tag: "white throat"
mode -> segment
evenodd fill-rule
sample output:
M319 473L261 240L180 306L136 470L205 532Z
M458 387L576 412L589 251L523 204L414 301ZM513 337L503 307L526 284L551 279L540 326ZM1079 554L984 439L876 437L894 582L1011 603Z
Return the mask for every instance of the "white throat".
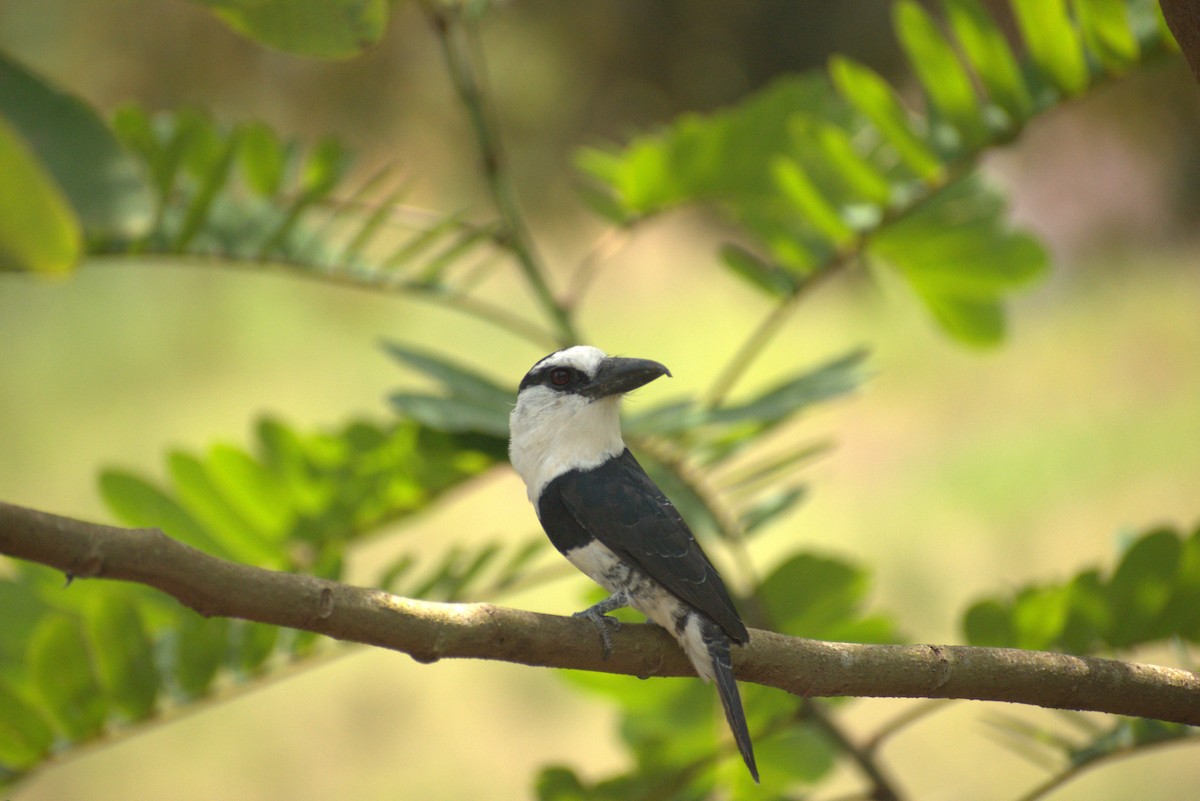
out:
M526 485L528 497L535 507L543 487L559 475L571 469L588 470L621 453L625 447L620 431L619 396L609 396L592 401L577 395L558 393L543 387L530 387L522 392L510 417L510 460Z

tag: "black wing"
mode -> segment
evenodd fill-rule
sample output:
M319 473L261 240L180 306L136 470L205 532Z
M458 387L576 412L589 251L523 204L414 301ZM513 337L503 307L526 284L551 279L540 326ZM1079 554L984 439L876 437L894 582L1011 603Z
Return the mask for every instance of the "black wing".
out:
M570 471L555 478L542 493L539 514L548 531L555 529L552 541L563 552L594 538L637 567L677 597L712 618L735 643L745 643L749 637L724 584L677 510L626 449L620 456L588 471Z

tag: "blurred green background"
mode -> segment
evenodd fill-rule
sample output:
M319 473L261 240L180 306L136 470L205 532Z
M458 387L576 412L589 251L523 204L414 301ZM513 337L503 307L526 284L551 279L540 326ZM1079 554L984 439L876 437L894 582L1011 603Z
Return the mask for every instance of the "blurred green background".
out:
M1015 220L1040 234L1055 255L1052 279L1014 301L1010 341L997 351L969 351L945 341L903 288L854 275L819 290L749 377L754 384L861 343L872 348L875 377L857 397L806 421L797 435L837 443L811 472L812 499L761 539L754 553L763 565L800 544L872 566L877 600L914 640L958 641L957 618L975 597L1113 561L1124 535L1161 521L1192 525L1200 510L1200 99L1190 75L1177 63L1153 68L1037 119L1017 144L991 158L986 171L1010 193ZM405 378L376 346L381 338L438 344L446 353L513 382L542 354L447 311L410 301L254 273L103 261L61 281L7 274L0 282L0 498L89 519L107 519L93 481L99 466L119 466L158 476L166 449L244 440L258 414L277 414L303 426L333 426L357 415L387 416L383 396ZM364 650L52 768L16 790L19 799L523 797L538 766L563 761L598 776L622 761L607 708L569 691L552 673L500 664L417 664L400 655ZM686 110L707 110L738 99L780 72L820 66L832 51L849 54L906 83L884 2L539 2L502 5L484 28L491 77L520 189L541 246L564 276L603 229L578 200L571 150L651 128ZM332 133L360 151L363 174L386 159L405 164L415 185L410 201L445 210L485 206L465 125L421 15L400 3L385 41L356 60L323 63L268 52L234 35L197 5L163 0L9 0L0 6L0 48L107 112L130 100L161 109L198 105L225 121L260 119L309 141ZM702 386L763 311L760 299L713 267L716 238L709 220L681 213L645 228L607 263L581 322L594 343L611 351L660 359L677 375L671 391ZM884 759L913 798L1008 799L1038 781L1040 770L995 744L984 721L995 709L959 703L889 745ZM537 527L518 479L501 469L457 494L408 533L434 552L450 541L525 535ZM1200 780L1194 752L1156 753L1090 774L1054 797L1066 799L1142 797L1146 783L1183 798ZM573 611L588 583L564 571L564 579L504 602L550 612ZM903 702L863 701L848 714L854 732L905 708ZM497 284L497 300L523 305L524 295ZM836 787L855 787L848 771Z

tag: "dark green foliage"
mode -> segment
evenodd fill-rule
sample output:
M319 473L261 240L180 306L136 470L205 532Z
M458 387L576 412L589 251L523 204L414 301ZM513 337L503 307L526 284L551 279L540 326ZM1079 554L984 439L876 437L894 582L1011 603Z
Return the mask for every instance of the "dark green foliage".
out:
M255 447L249 451L220 443L201 456L177 451L168 456L170 483L164 488L130 473L110 470L101 475L101 491L117 519L131 526L161 528L166 534L217 556L267 567L341 578L343 551L351 544L423 510L445 492L487 469L503 454L504 441L475 434L447 434L402 420L385 426L359 421L331 433L303 434L275 419L259 422ZM4 601L5 635L0 641L0 768L9 781L37 765L55 742L61 747L103 736L105 730L153 718L166 696L177 704L202 700L222 681L246 681L270 675L281 664L313 654L315 636L245 621L206 619L156 593L137 586L96 582L65 583L61 575L34 565L19 564L16 575L0 582L0 601ZM509 548L497 543L473 553L452 549L420 582L401 585L410 596L457 600L477 591L495 593L512 585L541 546L528 543Z
M975 603L963 618L963 630L970 644L1062 651L1081 654L1121 650L1174 638L1192 642L1200 642L1200 526L1190 536L1172 529L1155 529L1135 539L1109 576L1093 569L1085 570L1063 583L1027 586L1009 596L989 598Z

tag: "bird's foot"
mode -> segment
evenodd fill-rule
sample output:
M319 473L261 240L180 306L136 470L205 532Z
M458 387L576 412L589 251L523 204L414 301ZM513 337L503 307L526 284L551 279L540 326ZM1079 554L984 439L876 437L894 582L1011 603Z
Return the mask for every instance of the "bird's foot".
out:
M607 661L613 651L610 630L619 630L621 626L620 620L605 613L628 605L628 599L624 593L617 593L589 608L573 614L574 618L585 618L592 622L599 634L603 649L603 660Z

